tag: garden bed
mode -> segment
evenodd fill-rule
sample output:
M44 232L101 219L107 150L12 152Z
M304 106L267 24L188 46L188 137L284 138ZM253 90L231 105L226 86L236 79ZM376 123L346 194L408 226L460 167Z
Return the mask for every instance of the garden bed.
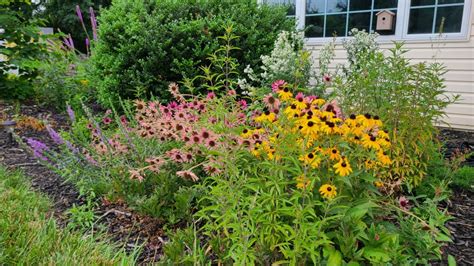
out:
M99 224L105 227L114 241L124 245L126 249L131 251L136 247L143 244L143 251L139 258L141 263L157 261L162 256L162 248L167 239L162 228L162 222L157 219L138 214L132 211L122 202L109 202L103 199L96 211ZM0 163L11 169L22 169L31 179L32 185L35 189L48 195L54 201L54 215L62 226L67 224L68 218L64 212L75 204L82 204L83 202L74 186L64 182L63 178L54 173L42 165L24 148L13 142L8 142L7 133L0 130ZM448 209L454 219L448 222L447 226L451 231L454 241L444 249L448 253L454 256L460 265L466 265L474 261L474 196L472 192L454 190L451 201L447 203ZM457 150L464 151L473 150L473 133L442 129L440 138L446 143L446 157L450 156ZM47 121L59 129L67 127L66 118L51 111L34 105L20 105L16 112L23 117L32 117ZM14 131L23 139L33 137L54 148L54 144L45 130L35 130L27 125ZM15 109L12 105L0 102L0 115L3 120L12 119ZM473 167L473 159L469 159L464 163Z

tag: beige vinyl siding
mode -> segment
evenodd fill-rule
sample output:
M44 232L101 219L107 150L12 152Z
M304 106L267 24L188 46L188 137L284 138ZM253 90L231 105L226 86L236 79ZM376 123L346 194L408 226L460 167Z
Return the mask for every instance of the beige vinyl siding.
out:
M448 116L444 120L445 124L440 126L449 126L456 129L470 130L474 130L474 23L473 19L474 15L474 8L472 8L470 19L471 27L468 40L422 41L405 41L405 48L410 51L404 55L414 63L425 62L438 62L445 65L447 72L445 75L447 95L452 95L457 94L461 96L458 102L447 107L446 112ZM333 67L337 64L344 64L346 60L346 54L339 43L336 48ZM308 44L307 48L312 51L313 60L317 60L321 45L312 44ZM394 44L386 42L379 45L384 49L390 49Z

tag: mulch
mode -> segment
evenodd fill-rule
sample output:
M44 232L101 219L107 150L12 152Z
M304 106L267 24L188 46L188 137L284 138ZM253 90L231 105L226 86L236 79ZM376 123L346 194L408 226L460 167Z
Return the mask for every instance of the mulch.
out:
M139 256L139 263L144 264L155 262L161 258L163 252L162 247L168 240L163 230L161 220L139 214L128 208L123 202L110 202L103 199L95 211L101 226L106 229L113 241L131 251L138 246L142 246L142 252ZM68 219L66 211L75 204L83 204L84 200L73 185L65 182L63 178L41 164L23 147L14 142L9 142L7 132L0 129L0 163L10 169L21 169L31 180L32 187L36 190L46 194L51 198L54 204L52 214L61 226L66 226ZM447 223L453 237L453 242L444 248L445 257L443 262L435 264L446 265L446 254L450 254L455 257L459 265L474 265L474 193L460 190L454 190L450 201L446 203L449 212L454 218ZM68 124L67 119L64 115L59 115L52 111L32 104L26 104L15 108L9 104L0 101L0 121L11 119L15 113L48 121L57 129L66 128ZM474 133L446 130L442 130L440 138L446 143L446 152L447 158L458 151L474 150ZM30 137L37 139L45 143L50 147L54 147L54 143L50 139L48 134L45 130L39 131L28 127L14 130L23 140ZM474 166L474 158L466 160L465 165Z

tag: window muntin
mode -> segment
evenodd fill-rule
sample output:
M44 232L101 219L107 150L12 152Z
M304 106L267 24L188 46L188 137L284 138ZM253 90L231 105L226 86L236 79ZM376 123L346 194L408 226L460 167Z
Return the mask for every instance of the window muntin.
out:
M350 30L356 28L370 32L375 32L376 14L382 10L389 10L397 14L398 4L398 0L306 0L306 6L305 25L307 29L305 33L305 37L317 37L348 36ZM393 35L395 32L395 28L391 31L380 31L379 34L384 35Z
M426 34L449 33L460 33L462 27L464 7L464 0L412 0L411 2L408 21L409 21L407 34Z

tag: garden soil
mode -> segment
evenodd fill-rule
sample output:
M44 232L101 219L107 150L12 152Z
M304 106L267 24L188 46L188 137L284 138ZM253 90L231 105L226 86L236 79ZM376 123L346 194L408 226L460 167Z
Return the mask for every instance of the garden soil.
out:
M161 258L163 251L162 247L168 240L162 228L162 222L158 219L138 214L121 202L112 202L102 199L95 211L99 227L106 229L113 241L131 251L138 246L142 246L142 251L139 257L140 263L144 264L156 261ZM80 205L84 203L77 190L73 185L66 182L61 177L39 163L31 154L28 149L14 141L10 141L7 131L0 128L0 164L10 169L21 169L31 180L32 188L49 196L54 204L51 214L61 226L67 226L67 210L75 204ZM450 201L446 203L449 212L454 218L447 223L453 237L453 242L444 248L445 258L448 253L455 257L459 265L474 265L474 193L465 191L455 190ZM0 121L13 120L20 120L31 121L22 124L14 129L14 134L24 140L29 137L37 139L45 143L50 147L54 147L54 143L50 139L47 132L39 126L34 124L35 120L46 121L56 129L62 129L67 128L67 118L52 111L32 104L20 105L13 105L0 102ZM446 156L449 157L457 151L474 151L474 133L462 132L442 129L440 138L446 143ZM474 157L464 163L474 167ZM446 265L442 262L436 265Z

